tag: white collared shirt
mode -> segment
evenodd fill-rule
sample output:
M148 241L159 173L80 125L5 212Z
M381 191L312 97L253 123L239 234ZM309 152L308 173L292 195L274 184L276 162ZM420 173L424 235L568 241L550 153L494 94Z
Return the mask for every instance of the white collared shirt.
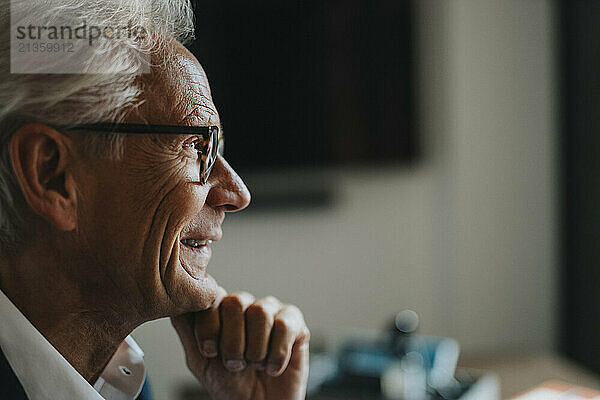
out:
M10 365L30 400L82 399L101 400L132 400L140 394L145 378L145 370L142 351L130 336L122 343L94 386L90 385L33 325L27 319L0 289L0 347Z

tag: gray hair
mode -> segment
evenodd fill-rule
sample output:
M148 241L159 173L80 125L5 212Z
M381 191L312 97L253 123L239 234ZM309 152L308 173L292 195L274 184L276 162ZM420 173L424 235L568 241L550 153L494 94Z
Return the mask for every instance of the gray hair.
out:
M22 239L31 220L31 215L13 171L9 153L9 145L12 135L22 125L29 122L40 122L53 126L72 126L83 123L114 122L121 120L127 111L141 103L142 83L138 73L145 59L157 63L161 59L156 57L168 42L174 40L184 43L193 37L193 13L188 0L0 0L0 252L8 251L15 248ZM127 26L143 29L147 34L144 40L106 40L100 45L93 47L92 57L96 70L111 71L102 73L36 74L11 74L11 34L15 21L15 11L20 7L25 7L24 21L53 21L57 23L84 19L89 26ZM106 134L102 135L86 135L79 144L84 151L93 156L117 157L121 147L121 135ZM13 20L11 28L11 8Z

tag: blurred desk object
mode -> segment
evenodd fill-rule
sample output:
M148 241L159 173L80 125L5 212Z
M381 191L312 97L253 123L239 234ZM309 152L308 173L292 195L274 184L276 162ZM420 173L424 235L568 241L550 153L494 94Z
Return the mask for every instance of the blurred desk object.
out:
M308 395L307 400L387 400L382 396L377 394L373 394L372 387L372 382L359 382L352 384L339 387L330 386L316 394ZM462 373L461 381L465 384L465 388L469 387L458 400L497 400L498 385L497 378L490 374L475 378L473 374ZM186 384L181 389L177 397L178 400L212 400L207 392L198 384ZM440 400L439 396L428 400Z
M496 376L485 371L456 370L461 348L457 342L450 338L422 335L416 333L419 323L418 313L407 308L397 314L385 330L348 331L335 351L316 353L311 355L307 393L309 400L384 400L499 400L499 384Z
M478 375L462 371L459 378L462 388L460 396L457 400L498 400L498 382L497 377L491 374ZM388 400L385 396L376 393L371 384L363 382L357 382L354 384L350 384L343 386L327 385L321 389L318 393L308 396L306 400ZM427 400L445 400L440 396L432 396L427 396Z
M493 355L472 357L464 356L459 363L459 367L479 369L492 372L498 376L500 380L501 395L503 399L511 397L521 393L548 380L557 380L569 382L575 385L588 387L594 389L600 388L600 377L580 366L558 355L546 353L537 354L533 353Z

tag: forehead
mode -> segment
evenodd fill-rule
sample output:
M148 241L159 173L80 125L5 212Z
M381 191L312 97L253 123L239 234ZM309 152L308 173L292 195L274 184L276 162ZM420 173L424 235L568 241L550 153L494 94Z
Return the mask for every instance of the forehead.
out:
M193 55L179 43L173 43L163 54L161 61L156 62L151 75L144 78L143 87L143 103L137 110L135 119L141 119L145 122L156 124L187 125L220 125L219 117L212 100L209 83L202 67Z

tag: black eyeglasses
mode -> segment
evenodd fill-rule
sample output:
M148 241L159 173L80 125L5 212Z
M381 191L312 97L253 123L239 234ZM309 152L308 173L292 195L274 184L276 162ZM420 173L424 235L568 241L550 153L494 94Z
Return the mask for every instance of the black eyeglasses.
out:
M78 130L134 134L165 134L198 135L203 139L194 145L199 153L201 166L200 173L200 179L202 184L206 184L218 155L224 156L224 137L219 134L219 126L187 126L165 125L141 124L115 123L96 123L94 124L87 124L65 127L64 128L71 130Z

